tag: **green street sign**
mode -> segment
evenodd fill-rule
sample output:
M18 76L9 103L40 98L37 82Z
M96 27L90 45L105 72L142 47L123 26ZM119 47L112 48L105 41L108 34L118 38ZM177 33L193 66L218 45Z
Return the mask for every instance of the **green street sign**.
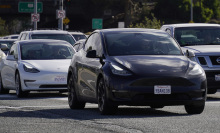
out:
M18 7L18 12L23 13L34 13L34 2L19 2ZM37 13L42 13L43 11L43 3L42 2L38 2L37 5Z
M102 29L103 27L103 19L92 19L92 29Z

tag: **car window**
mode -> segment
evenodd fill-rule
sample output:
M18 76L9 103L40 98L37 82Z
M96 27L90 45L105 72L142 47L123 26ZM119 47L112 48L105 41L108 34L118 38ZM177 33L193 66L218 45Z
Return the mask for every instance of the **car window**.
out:
M34 43L26 44L21 44L20 48L21 50L21 59L24 60L43 60L60 59L71 59L74 53L75 53L72 47L66 44L58 43L50 42L52 43L40 43L32 44Z
M0 45L3 44L7 44L9 50L13 44L14 41L0 41Z
M85 51L89 51L94 49L93 46L93 45L95 42L95 33L94 33L91 35L90 36L86 42L84 49Z
M110 56L127 55L182 55L182 51L180 49L178 45L173 38L169 35L165 33L158 33L138 32L127 32L119 33L111 33L105 34L105 37L108 53Z
M73 45L74 45L75 41L71 35L69 34L32 34L31 37L33 39L50 39L63 40L68 42Z
M216 27L183 27L181 28L175 28L174 36L175 38L181 46L196 45L220 45L220 28Z
M86 36L84 35L80 35L72 34L72 35L75 39L77 41L82 39L86 39Z
M25 40L26 36L26 33L23 33L20 40Z

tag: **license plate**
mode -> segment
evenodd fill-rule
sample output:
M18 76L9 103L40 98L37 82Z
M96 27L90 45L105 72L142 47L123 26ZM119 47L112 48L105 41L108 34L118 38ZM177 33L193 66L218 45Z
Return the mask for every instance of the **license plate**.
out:
M169 85L155 85L154 88L154 94L171 94L171 86Z
M216 75L215 76L215 81L220 81L220 74Z
M54 79L55 82L65 82L66 81L66 77L64 76L56 76Z

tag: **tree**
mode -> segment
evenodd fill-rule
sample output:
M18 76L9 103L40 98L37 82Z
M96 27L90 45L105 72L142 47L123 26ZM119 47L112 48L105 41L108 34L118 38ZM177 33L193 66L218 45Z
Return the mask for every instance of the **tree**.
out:
M8 35L8 31L5 24L5 20L1 19L1 16L0 18L0 36Z
M152 15L151 13L152 19L150 19L146 17L145 17L144 21L140 23L136 23L135 25L132 24L128 27L133 28L149 28L156 29L160 29L161 27L164 23L165 22L162 22L155 17L153 13Z

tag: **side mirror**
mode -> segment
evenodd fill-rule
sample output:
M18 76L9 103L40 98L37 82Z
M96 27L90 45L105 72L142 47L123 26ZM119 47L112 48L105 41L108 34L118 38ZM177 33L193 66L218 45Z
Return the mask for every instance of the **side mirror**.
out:
M96 50L91 50L87 52L86 57L89 58L97 58L96 54Z
M8 48L7 44L1 44L1 50L4 51L8 50Z
M192 58L195 57L195 53L194 52L190 50L186 50L186 55L188 58Z

